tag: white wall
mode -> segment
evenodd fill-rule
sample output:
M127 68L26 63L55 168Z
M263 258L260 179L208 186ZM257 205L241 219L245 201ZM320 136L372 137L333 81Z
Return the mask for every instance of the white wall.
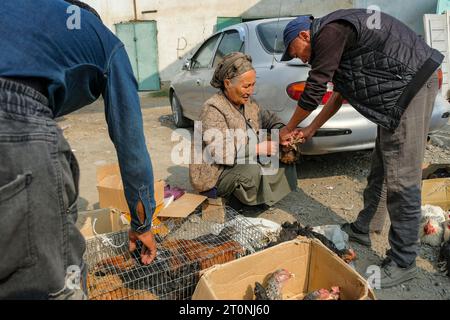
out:
M266 17L277 17L280 12L282 16L287 16L303 14L311 14L320 16L341 8L352 8L353 0L220 0L136 0L137 6L137 18L143 20L156 20L158 30L158 49L160 77L162 81L170 81L174 74L179 73L185 57L189 52L206 38L213 33L218 17L237 17L241 16L245 18ZM83 0L98 11L106 25L115 33L114 24L134 19L133 0ZM142 11L158 10L154 13L142 14Z

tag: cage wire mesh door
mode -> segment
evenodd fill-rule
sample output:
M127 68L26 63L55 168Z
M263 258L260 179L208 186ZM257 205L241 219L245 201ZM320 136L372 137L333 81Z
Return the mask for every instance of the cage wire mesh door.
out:
M203 220L201 212L197 211L185 219L172 219L165 222L169 231L166 236L156 235L158 252L154 261L150 265L144 266L140 260L140 248L131 254L128 249L128 235L126 231L100 235L87 240L87 247L85 259L88 265L88 272L87 283L89 299L94 300L187 300L191 298L199 279L201 271L214 265L228 262L263 249L268 244L269 240L258 227L229 207L226 207L224 223L217 223Z

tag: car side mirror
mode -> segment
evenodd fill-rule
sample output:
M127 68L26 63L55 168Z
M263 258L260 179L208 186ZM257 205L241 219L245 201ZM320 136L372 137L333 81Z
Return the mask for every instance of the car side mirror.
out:
M184 62L183 68L182 66L182 70L186 70L186 71L190 70L191 65L191 61L192 60L188 59Z

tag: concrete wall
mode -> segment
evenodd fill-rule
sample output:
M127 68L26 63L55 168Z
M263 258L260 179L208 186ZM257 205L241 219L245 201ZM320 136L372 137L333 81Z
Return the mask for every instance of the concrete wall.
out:
M366 8L371 5L376 5L384 12L393 16L405 23L414 30L417 34L424 35L423 15L427 13L436 13L438 0L354 0L354 8Z
M198 0L194 1L180 0L136 0L137 6L137 18L144 20L153 20L157 22L158 33L159 67L161 81L170 81L174 74L178 73L182 67L185 57L189 55L190 51L202 42L213 33L218 17L234 17L253 18L270 17L287 16L293 16L306 13L320 16L340 8L352 8L353 0L245 0ZM115 33L114 24L134 19L133 0L83 0L98 11L107 26ZM157 13L141 13L150 10L157 10Z
M320 16L341 8L366 8L371 5L378 5L381 10L394 16L406 23L418 33L423 35L423 14L435 12L438 0L244 0L197 0L193 1L183 0L136 0L137 8L137 18L144 20L153 20L157 21L158 37L158 51L160 76L162 81L168 81L181 69L185 57L206 38L213 33L218 17L232 17L255 18L285 16L293 16L301 14L309 14ZM114 24L134 19L133 0L83 0L95 8L100 14L106 25L115 33ZM154 13L142 13L142 11L158 10Z

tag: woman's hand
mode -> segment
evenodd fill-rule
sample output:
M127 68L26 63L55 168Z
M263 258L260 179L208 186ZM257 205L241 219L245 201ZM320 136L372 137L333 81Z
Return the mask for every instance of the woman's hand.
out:
M256 146L256 151L257 155L266 156L273 156L277 154L279 146L278 147L278 142L272 141L264 141Z

